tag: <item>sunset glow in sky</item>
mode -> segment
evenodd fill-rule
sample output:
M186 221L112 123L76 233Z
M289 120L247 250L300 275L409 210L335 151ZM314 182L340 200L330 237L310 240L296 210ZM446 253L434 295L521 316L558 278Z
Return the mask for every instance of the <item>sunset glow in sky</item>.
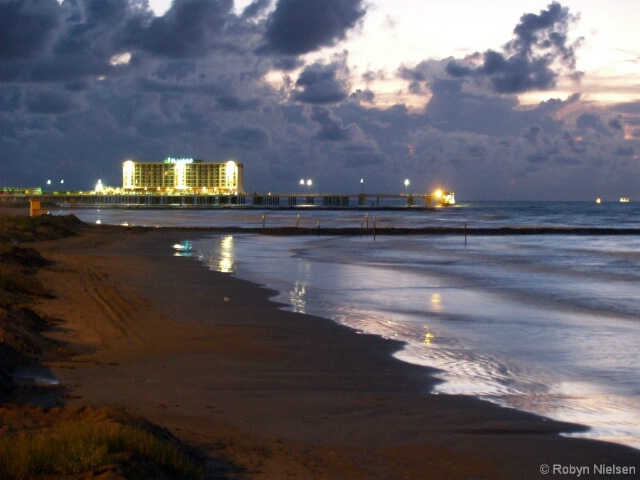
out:
M153 0L0 0L0 186L43 186L47 178L63 178L68 189L89 189L100 177L108 186L121 184L121 163L128 159L158 161L167 156L203 158L208 161L236 160L245 164L245 188L249 191L295 191L299 178L312 178L319 192L358 191L361 177L370 191L402 192L405 177L418 192L441 185L454 190L458 199L616 199L623 196L640 202L640 52L634 21L640 17L640 2L617 0L607 5L595 0L540 1L342 0Z

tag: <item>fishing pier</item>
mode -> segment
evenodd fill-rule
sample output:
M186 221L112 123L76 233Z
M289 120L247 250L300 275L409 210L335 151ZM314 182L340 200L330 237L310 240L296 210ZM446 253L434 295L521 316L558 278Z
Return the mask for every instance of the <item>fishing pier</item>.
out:
M413 193L399 194L376 194L360 193L356 194L294 193L275 194L269 193L216 194L178 193L149 193L143 192L110 194L94 193L50 193L44 192L36 195L25 193L0 194L0 202L15 203L29 202L37 199L43 204L54 204L61 207L146 208L180 208L248 207L267 208L311 208L315 207L336 208L347 208L436 207L440 205L454 203L453 194L438 192L430 194Z

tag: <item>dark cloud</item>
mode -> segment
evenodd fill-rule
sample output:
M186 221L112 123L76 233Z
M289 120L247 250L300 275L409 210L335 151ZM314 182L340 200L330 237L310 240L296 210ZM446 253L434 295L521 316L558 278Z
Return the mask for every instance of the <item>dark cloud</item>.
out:
M263 13L271 4L271 0L256 0L249 5L243 10L242 17L245 18L251 18L256 17Z
M327 65L316 63L305 68L296 82L296 89L292 96L293 99L300 102L314 104L323 104L336 103L346 99L348 94L348 76L343 74L344 63L335 62Z
M485 96L463 92L463 80L435 80L431 86L432 97L426 109L428 119L431 123L444 131L453 131L460 130L503 137L508 136L521 136L522 132L535 124L545 131L552 134L559 133L563 123L552 116L564 103L560 102L556 104L554 109L550 109L548 105L542 104L537 108L526 110L517 110L518 103L516 98L510 97Z
M22 89L17 86L0 86L0 112L6 112L18 110L20 104Z
M451 79L450 75L446 73L446 69L451 62L451 58L441 60L429 60L423 61L413 66L401 65L396 72L397 77L409 82L408 91L415 95L426 95L430 93L430 87L437 79Z
M169 10L161 17L156 17L151 20L147 17L140 15L135 16L128 22L121 35L121 45L125 47L137 47L157 55L175 58L186 57L194 58L206 56L212 49L221 47L221 34L233 6L233 0L175 0Z
M158 78L164 81L182 81L195 74L197 69L196 63L192 61L177 60L177 61L166 62L158 66L155 73Z
M48 178L63 178L70 189L87 189L100 177L106 184L119 185L121 162L127 158L158 160L174 154L216 161L233 158L245 164L246 189L286 191L305 177L328 191L355 191L364 177L367 191L402 191L405 177L419 190L447 184L463 199L566 197L592 198L593 178L613 188L638 183L637 162L632 160L640 146L640 102L602 107L584 102L579 94L551 99L524 108L510 91L554 81L573 70L573 51L563 29L571 17L556 3L538 15L523 16L514 34L514 40L496 51L453 62L452 58L432 59L383 71L365 71L351 90L348 53L310 60L301 54L337 44L364 17L365 1L282 0L276 4L267 0L256 0L240 14L233 13L231 0L176 0L163 17L155 17L144 0L0 0L0 168L3 184L37 186ZM409 90L430 101L422 112L401 103L389 106L390 92L377 91L378 83L395 75L409 83ZM458 79L446 74L447 66L460 69ZM520 64L529 84L513 73ZM378 106L378 98L384 98L385 108Z
M522 137L524 138L529 142L533 144L537 144L539 136L542 130L539 126L535 125L534 125L522 131Z
M565 131L561 138L564 143L569 147L570 151L576 154L584 154L587 150L584 142L580 142L575 139L569 132Z
M52 33L59 23L59 6L56 0L15 0L9 1L3 0L0 4L0 59L21 59L28 58L43 49L50 39Z
M608 124L610 128L614 129L612 130L623 131L624 129L623 122L622 118L615 118L610 120Z
M447 73L453 77L470 77L479 82L486 81L496 93L518 93L535 90L545 90L554 87L560 74L564 73L576 76L575 46L568 43L567 30L576 17L569 14L569 9L554 2L538 14L524 14L514 30L515 38L504 46L501 52L489 50L481 54L477 53L462 60L453 60L447 64Z
M569 156L561 156L554 157L553 162L556 164L562 166L578 166L582 165L583 162L578 158Z
M424 72L419 66L412 68L402 66L398 71L398 76L403 79L409 81L409 91L414 94L419 95L423 95L427 93L427 90L424 88L427 77Z
M269 133L265 129L258 127L252 127L238 126L221 131L216 140L219 145L224 148L235 148L255 150L256 149L264 148L270 141Z
M266 44L261 50L263 53L270 52L287 55L299 55L311 52L323 47L335 45L339 41L345 39L347 31L355 27L358 22L366 13L362 0L279 0L274 11L269 18L265 34Z
M375 99L375 93L370 90L362 90L358 89L349 96L350 99L355 101L364 103L373 104Z
M362 74L362 79L366 82L372 82L376 80L385 80L386 76L385 72L383 71L368 71Z
M31 113L42 114L49 114L56 115L68 112L74 108L74 105L67 95L57 93L44 91L42 92L38 92L27 95L26 106Z
M329 109L322 107L313 107L311 114L311 119L320 125L320 130L317 134L317 139L335 142L349 141L351 137L350 128L343 128L342 121L333 114Z
M219 111L228 112L241 112L255 110L257 109L260 103L257 99L244 99L239 97L231 96L221 96L216 98L216 106Z
M291 56L285 56L274 59L274 68L285 71L291 71L304 66L304 61L297 57Z
M385 160L386 156L383 152L373 146L365 144L347 144L342 147L341 151L343 155L345 165L353 167L359 167L368 166L373 167L383 165Z
M636 149L632 146L621 146L623 145L616 147L615 153L616 155L623 156L632 157L635 155Z
M612 132L608 130L599 115L588 113L584 113L579 116L576 120L576 125L579 129L592 130L597 133L601 135L607 136L611 136Z

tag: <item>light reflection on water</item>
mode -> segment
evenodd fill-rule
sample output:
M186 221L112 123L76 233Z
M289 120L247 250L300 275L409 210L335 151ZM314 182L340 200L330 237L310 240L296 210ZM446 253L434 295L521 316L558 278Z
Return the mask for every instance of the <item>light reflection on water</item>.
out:
M235 261L236 256L234 248L234 237L231 235L213 237L208 241L204 247L200 243L200 248L199 259L202 261L212 270L224 273L231 273L235 272ZM208 252L215 252L215 254L211 254Z
M474 239L472 247L448 246L443 238L381 238L376 241L351 238L254 237L240 234L231 242L237 275L281 292L276 300L289 304L292 310L331 318L354 329L407 342L397 358L440 369L436 376L446 381L436 386L436 392L473 395L511 407L524 409L558 419L589 425L594 429L580 435L620 442L640 447L640 414L637 409L640 391L640 356L638 352L640 304L635 298L634 261L624 265L599 257L601 268L593 274L573 275L574 266L565 264L566 253L577 249L578 240L569 239L564 247L546 239ZM195 245L215 268L220 270L221 239L217 238ZM606 251L600 239L579 239L580 258L589 260ZM610 258L622 251L636 248L635 240L608 240Z

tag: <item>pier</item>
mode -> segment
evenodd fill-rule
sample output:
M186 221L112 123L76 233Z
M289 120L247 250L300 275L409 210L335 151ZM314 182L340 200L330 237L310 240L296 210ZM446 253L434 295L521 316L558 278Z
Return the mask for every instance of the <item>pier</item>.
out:
M44 193L35 195L24 193L8 193L0 194L0 202L13 203L27 203L33 200L39 200L43 205L54 204L63 207L89 207L116 208L120 207L157 208L180 208L248 207L265 208L310 208L314 207L335 208L374 208L435 207L441 204L441 199L434 194L382 194L368 193L346 194L304 193L285 193L281 194L263 193L219 194L173 193L166 194L139 192L111 194L93 193Z

